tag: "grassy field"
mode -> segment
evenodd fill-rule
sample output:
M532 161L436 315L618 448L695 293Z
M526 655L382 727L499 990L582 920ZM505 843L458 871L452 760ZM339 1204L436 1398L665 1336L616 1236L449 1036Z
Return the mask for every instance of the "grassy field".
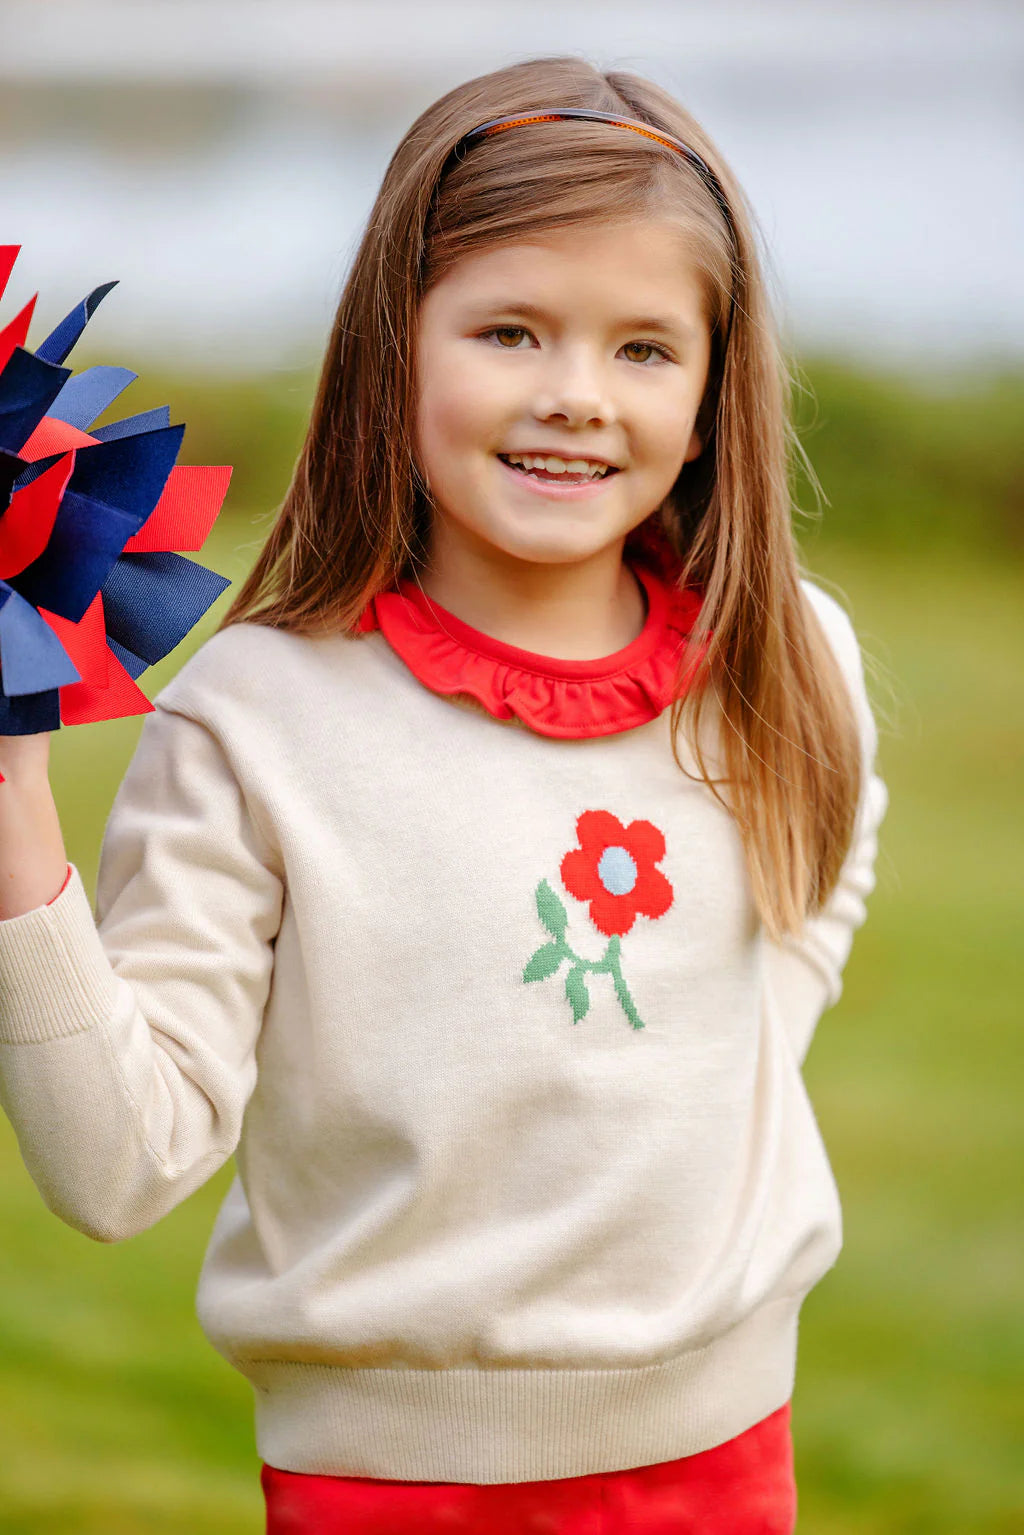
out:
M1010 1535L1024 1529L1020 1181L1021 1154L1019 856L1024 808L1020 791L1024 720L1024 583L1019 563L896 540L884 551L805 537L806 562L846 601L869 657L891 805L869 920L856 940L841 1001L825 1015L807 1061L806 1076L844 1201L846 1246L838 1264L805 1302L794 1413L801 1535ZM209 1228L231 1175L228 1167L156 1228L118 1246L100 1246L64 1226L46 1210L21 1164L13 1132L0 1118L0 1437L0 1527L10 1535L254 1534L263 1528L250 1389L208 1346L193 1315L194 1287ZM91 889L103 821L140 727L137 720L59 731L53 742L53 779L69 850ZM200 559L237 580L267 525L235 515L216 529ZM230 591L175 655L142 679L151 696L178 667L226 605Z

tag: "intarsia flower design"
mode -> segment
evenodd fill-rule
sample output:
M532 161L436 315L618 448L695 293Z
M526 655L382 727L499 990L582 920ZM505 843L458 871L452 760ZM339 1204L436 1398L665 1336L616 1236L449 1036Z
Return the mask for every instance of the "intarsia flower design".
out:
M600 960L589 960L576 954L565 938L568 916L560 897L545 878L540 881L535 893L538 915L552 938L535 952L523 971L524 982L544 979L556 973L565 959L571 964L565 978L565 992L575 1023L589 1011L590 996L585 977L589 973L610 973L619 1003L635 1030L644 1027L622 972L620 939L632 929L638 915L653 919L663 916L673 903L673 888L656 864L666 855L665 835L649 820L634 820L627 826L607 810L586 810L576 821L578 844L561 859L560 874L565 889L578 900L589 903L590 921L610 940Z

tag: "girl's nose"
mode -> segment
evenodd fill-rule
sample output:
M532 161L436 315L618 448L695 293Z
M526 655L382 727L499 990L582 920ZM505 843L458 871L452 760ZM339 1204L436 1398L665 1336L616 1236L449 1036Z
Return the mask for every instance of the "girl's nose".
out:
M595 360L577 353L570 357L552 359L539 384L533 410L539 420L561 419L570 425L606 424L613 418L614 408L609 398L603 370Z

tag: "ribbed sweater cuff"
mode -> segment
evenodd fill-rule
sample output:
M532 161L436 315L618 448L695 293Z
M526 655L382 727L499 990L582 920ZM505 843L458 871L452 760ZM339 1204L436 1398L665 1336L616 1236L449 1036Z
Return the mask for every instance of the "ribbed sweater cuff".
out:
M81 1032L110 1016L116 993L116 977L102 944L87 893L76 865L70 864L71 876L54 901L0 922L0 1044L40 1043Z

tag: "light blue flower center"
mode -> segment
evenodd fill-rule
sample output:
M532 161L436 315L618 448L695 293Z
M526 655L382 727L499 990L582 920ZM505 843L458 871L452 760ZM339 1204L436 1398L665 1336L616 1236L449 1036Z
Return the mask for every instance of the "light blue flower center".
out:
M605 849L601 856L598 866L598 874L605 888L612 894L623 895L632 890L637 880L637 867L633 859L624 847L610 846Z

